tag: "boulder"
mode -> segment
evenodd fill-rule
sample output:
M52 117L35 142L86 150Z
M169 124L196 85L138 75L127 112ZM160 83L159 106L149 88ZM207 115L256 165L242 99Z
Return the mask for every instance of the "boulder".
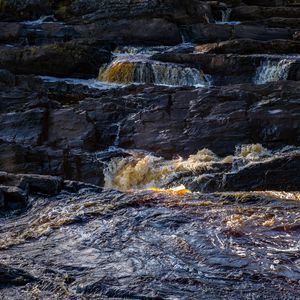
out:
M300 155L299 152L294 154L290 154L280 157L275 157L269 161L263 162L253 163L245 168L243 168L236 173L229 173L224 175L222 179L222 189L225 191L242 191L257 190L298 191L300 188L300 179L298 175L298 171L300 166Z
M25 191L17 187L0 185L0 194L1 202L0 211L11 211L18 210L24 208L27 204L28 195Z
M239 39L235 40L231 40L217 43L207 44L203 44L196 47L196 51L203 53L228 54L230 53L237 54L294 54L300 52L300 42L289 40L280 40L260 41L249 39Z
M4 47L0 48L0 68L4 68L16 73L45 75L58 76L81 77L93 77L97 75L100 66L109 62L111 57L109 51L95 47L74 42L67 42L41 46L20 48Z
M299 18L300 16L300 7L288 7L284 6L280 7L248 6L240 6L233 8L231 14L231 20L239 21L252 20L258 20L275 17L290 18Z
M43 0L7 0L1 1L0 12L0 17L2 20L6 20L10 21L15 20L24 20L37 19L41 16L51 14L51 9L49 3L51 1Z
M184 32L187 40L197 43L208 43L219 42L228 40L233 39L249 39L260 40L264 41L278 39L291 39L295 31L287 28L270 28L259 26L255 26L239 24L238 25L216 24L196 24L185 27Z
M57 195L61 191L63 184L63 180L59 177L46 175L26 174L15 174L4 172L0 172L0 183L5 196L8 192L13 196L14 191L17 199L17 191L22 195L27 192L36 193L42 193L48 195Z
M26 105L18 109L18 113L2 113L3 123L2 138L0 145L1 156L0 169L10 172L47 174L62 176L66 179L86 182L98 185L103 184L103 169L106 164L97 158L103 154L115 155L106 149L112 145L124 148L143 149L154 152L165 157L180 155L186 156L194 153L203 148L208 148L220 155L232 154L237 144L262 143L271 149L288 145L299 145L300 114L297 100L300 94L298 83L291 81L273 83L257 86L250 84L205 88L191 88L155 86L129 86L123 89L115 89L108 91L101 91L71 84L47 83L37 82L31 83L33 90L40 89L45 98L50 97L56 102L61 101L55 106L46 106L47 102L39 101L34 103L35 108ZM26 116L42 109L46 110L45 126ZM237 68L228 67L229 72L241 72L239 64L231 65ZM19 80L17 75L17 85L9 91L14 94L19 91ZM26 76L22 76L22 83L30 89L26 81ZM219 70L225 70L223 65L216 60ZM194 54L180 54L184 55L199 56ZM12 118L16 114L19 118ZM23 124L20 120L27 120ZM8 136L15 137L11 140Z

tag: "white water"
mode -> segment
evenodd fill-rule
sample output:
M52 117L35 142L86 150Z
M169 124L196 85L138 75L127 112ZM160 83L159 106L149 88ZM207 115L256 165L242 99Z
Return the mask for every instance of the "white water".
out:
M38 19L34 20L30 20L21 22L19 23L26 25L32 25L32 26L36 25L40 25L44 23L52 23L56 22L54 23L64 24L61 22L57 22L57 21L53 15L49 16L42 16Z
M228 9L224 10L221 11L222 15L222 21L216 21L215 24L224 25L238 25L242 23L238 21L230 21L230 18L232 10L231 8L226 8Z
M176 86L193 86L200 87L209 86L208 77L203 74L203 72L195 68L190 67L183 65L171 63L165 63L151 60L149 55L137 55L119 54L115 60L105 68L101 68L99 72L99 77L101 81L102 75L114 69L118 65L123 65L129 64L133 65L134 71L133 78L133 82L129 83L141 83L161 85Z
M267 60L262 63L258 68L255 75L254 79L254 83L257 84L264 84L269 82L273 82L281 80L287 80L288 78L289 72L291 65L296 61L294 60L287 59L283 59L278 61L271 60Z
M109 89L124 87L124 85L120 84L113 83L101 82L95 79L87 79L67 78L63 78L48 76L39 76L43 81L52 83L59 82L63 82L68 84L77 85L83 85L88 87L92 89L106 90Z

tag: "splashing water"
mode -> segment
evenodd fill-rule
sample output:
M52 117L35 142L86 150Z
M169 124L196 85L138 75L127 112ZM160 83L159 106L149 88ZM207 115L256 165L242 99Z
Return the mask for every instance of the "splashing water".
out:
M166 193L180 196L183 195L189 194L192 192L188 189L185 189L187 188L183 185L182 185L169 189L154 188L150 188L147 190L154 192L162 193Z
M207 149L200 150L197 154L191 155L186 159L180 158L172 160L168 160L148 154L149 155L134 154L130 157L112 159L104 171L105 181L105 188L110 189L115 189L123 191L134 189L138 189L161 188L169 182L177 175L183 173L204 174L213 168L214 164L232 165L232 170L242 167L251 162L258 161L265 157L269 157L271 154L259 144L245 145L237 147L235 155L222 158L219 157L211 151Z
M169 176L178 172L208 170L213 162L217 160L217 158L214 153L204 148L195 155L192 155L186 160L179 158L175 160L166 161L162 158L151 155L142 156L138 155L121 159L113 159L105 170L104 172L105 178L105 188L112 188L120 190L140 189L156 187L161 187L165 179L169 177Z
M232 9L230 8L225 9L227 10L222 10L222 22L224 23L229 22L232 11Z
M106 67L100 69L98 79L98 81L120 83L140 83L164 85L177 86L204 86L208 84L207 79L203 73L196 68L192 68L182 65L152 61L147 59L130 59L118 58Z
M257 69L254 81L255 84L265 84L265 83L277 81L282 80L287 80L289 75L289 72L291 65L296 61L292 60L284 59L279 61L269 60L264 61L261 66Z

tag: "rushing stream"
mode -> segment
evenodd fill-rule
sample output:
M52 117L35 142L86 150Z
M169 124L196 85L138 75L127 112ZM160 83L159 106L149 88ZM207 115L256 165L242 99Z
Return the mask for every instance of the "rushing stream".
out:
M136 54L124 54L122 55L118 55L113 62L106 67L100 69L98 80L102 82L125 83L139 83L163 85L174 86L197 86L195 87L209 85L208 80L204 73L197 69L178 64L164 63L149 59L149 54L140 55Z
M235 155L221 159L210 151L205 149L186 159L167 161L135 151L131 152L131 157L110 161L106 173L106 190L99 192L92 187L83 188L76 194L66 191L55 197L49 198L40 195L32 196L26 209L20 214L2 216L1 239L0 243L1 263L26 270L35 278L24 287L0 289L0 295L30 299L40 298L45 299L83 297L99 299L113 298L136 299L188 299L192 298L221 299L227 298L234 299L283 299L287 294L299 298L300 266L300 192L277 192L273 191L206 193L193 192L180 187L166 190L168 176L189 173L194 177L209 171L214 164L229 165L230 172L280 156L280 152L274 153L257 144L237 148ZM119 192L110 188L124 190Z
M225 299L284 299L289 300L300 299L300 192L289 187L299 185L299 176L282 178L286 191L269 182L286 167L293 175L300 163L300 145L293 145L299 126L295 116L288 122L290 107L294 108L300 103L280 85L270 92L265 84L288 79L294 64L299 62L299 56L256 54L242 55L226 53L219 59L216 53L195 53L196 44L184 43L176 46L119 46L99 69L98 77L89 79L63 78L38 75L25 82L25 74L13 77L10 83L15 95L5 90L5 100L18 103L3 120L3 132L1 138L6 139L13 154L6 154L4 166L16 163L22 172L27 160L34 166L46 165L57 175L61 169L70 176L65 178L60 174L62 188L56 193L32 192L30 184L23 182L6 190L14 196L30 195L27 203L21 208L6 211L0 182L0 299L150 299L154 300ZM188 155L173 156L173 131L192 136L190 140L197 147L203 137L216 148L229 147L228 139L243 141L228 155L220 156L205 147L192 155L187 146ZM227 74L208 74L237 56L251 62L248 71L239 77L249 85L212 87L213 76L225 78ZM232 7L220 11L221 21L210 19L199 29L211 25L217 26L220 31L227 27L230 36L241 21L231 21ZM94 164L101 169L103 187L85 183L73 178L73 170L95 173ZM170 156L161 157L135 146L134 141L140 137L155 142L171 152ZM53 15L19 23L35 32L43 23L59 23ZM271 189L256 188L252 176L244 189L239 189L242 180L254 170L263 184ZM174 62L153 59L153 54L175 54ZM37 77L42 83L34 95L29 92ZM27 92L18 97L15 80L25 83L17 89ZM174 24L183 22L185 12L180 11ZM82 31L93 29L87 18ZM19 136L13 128L26 127ZM259 139L264 139L272 149L267 149ZM153 26L159 22L154 9ZM90 157L88 163L80 158L81 154ZM181 53L197 62L185 61ZM106 26L119 28L117 22ZM5 48L16 48L19 46L7 44ZM133 12L129 19L139 19ZM235 130L239 126L248 134ZM103 15L96 20L105 23ZM66 24L79 22L79 17ZM89 93L80 92L82 85ZM149 139L157 134L161 139ZM123 1L115 1L116 8ZM38 177L38 185L45 183ZM219 1L208 1L218 6ZM288 140L289 144L282 145L282 141ZM0 178L8 176L4 171ZM288 108L282 107L285 100Z
M7 218L1 228L1 262L17 267L21 265L39 280L21 288L5 289L0 292L13 297L17 295L29 299L40 297L47 299L85 295L93 298L164 299L187 299L191 297L211 299L220 299L226 297L237 299L255 299L259 296L265 299L281 299L288 295L299 297L300 263L300 240L299 235L300 201L281 199L276 193L232 195L218 194L205 195L193 193L182 196L174 194L143 192L120 193L109 191L100 194L85 190L76 196L66 193L57 198L47 199L36 197L32 198L30 207L20 216Z
M264 62L262 64L257 70L254 80L255 84L265 84L265 83L288 79L290 69L292 64L295 63L295 60L287 59L283 59L278 61L271 60L267 60Z

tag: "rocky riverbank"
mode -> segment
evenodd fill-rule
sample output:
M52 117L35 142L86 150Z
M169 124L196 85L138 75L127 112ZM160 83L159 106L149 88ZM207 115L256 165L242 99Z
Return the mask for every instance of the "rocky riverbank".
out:
M298 239L300 175L300 4L295 1L276 0L254 1L226 1L172 0L162 1L70 0L60 1L32 0L24 1L0 0L0 214L2 225L0 236L0 295L5 299L76 299L81 297L139 299L297 299L299 286Z

